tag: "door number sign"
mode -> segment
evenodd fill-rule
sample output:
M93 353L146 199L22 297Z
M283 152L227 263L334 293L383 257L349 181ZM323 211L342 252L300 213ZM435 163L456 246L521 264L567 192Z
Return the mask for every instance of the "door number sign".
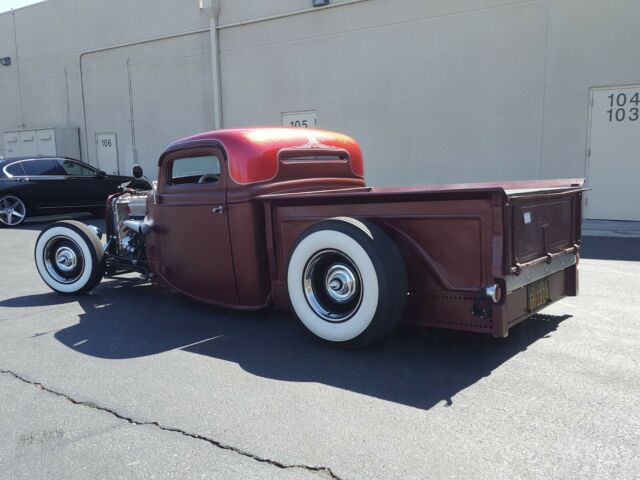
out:
M287 127L306 128L316 128L317 124L317 111L303 111L299 112L282 112L282 125Z
M607 98L607 103L608 109L606 113L609 122L625 122L623 121L635 122L640 120L640 90L633 92L612 92Z

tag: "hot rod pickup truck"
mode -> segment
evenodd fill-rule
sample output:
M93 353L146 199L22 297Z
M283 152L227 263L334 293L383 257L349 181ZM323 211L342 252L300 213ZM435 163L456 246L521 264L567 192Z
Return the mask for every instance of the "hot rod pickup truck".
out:
M364 346L385 336L400 322L478 332L506 338L510 328L556 300L577 294L583 179L435 185L420 187L375 188L365 186L362 153L353 138L329 131L286 128L250 128L213 131L185 138L168 146L159 159L158 181L149 192L127 186L106 201L106 233L71 220L54 223L42 230L34 250L37 269L48 286L62 294L90 292L103 277L132 272L198 300L229 308L293 310L307 329L324 340L351 347ZM143 175L137 166L136 177Z

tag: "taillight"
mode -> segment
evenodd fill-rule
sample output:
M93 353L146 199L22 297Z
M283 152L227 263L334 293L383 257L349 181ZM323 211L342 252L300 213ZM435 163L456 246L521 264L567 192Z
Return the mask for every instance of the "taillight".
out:
M499 284L495 284L485 289L485 295L486 295L491 299L493 303L499 303L502 297L502 289L500 285Z

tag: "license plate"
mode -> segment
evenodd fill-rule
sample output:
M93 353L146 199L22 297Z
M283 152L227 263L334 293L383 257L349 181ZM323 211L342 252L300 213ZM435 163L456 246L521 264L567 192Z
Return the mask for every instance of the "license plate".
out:
M527 287L528 301L527 308L529 312L532 312L547 304L550 299L549 281L545 278L532 284Z

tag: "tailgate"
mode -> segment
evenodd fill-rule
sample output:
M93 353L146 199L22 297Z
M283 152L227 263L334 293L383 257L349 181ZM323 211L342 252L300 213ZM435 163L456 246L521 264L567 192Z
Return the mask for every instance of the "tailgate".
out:
M564 187L539 188L535 189L506 190L505 221L506 273L519 274L522 270L544 262L552 263L553 259L564 254L577 254L580 242L582 192L584 191L582 183Z

